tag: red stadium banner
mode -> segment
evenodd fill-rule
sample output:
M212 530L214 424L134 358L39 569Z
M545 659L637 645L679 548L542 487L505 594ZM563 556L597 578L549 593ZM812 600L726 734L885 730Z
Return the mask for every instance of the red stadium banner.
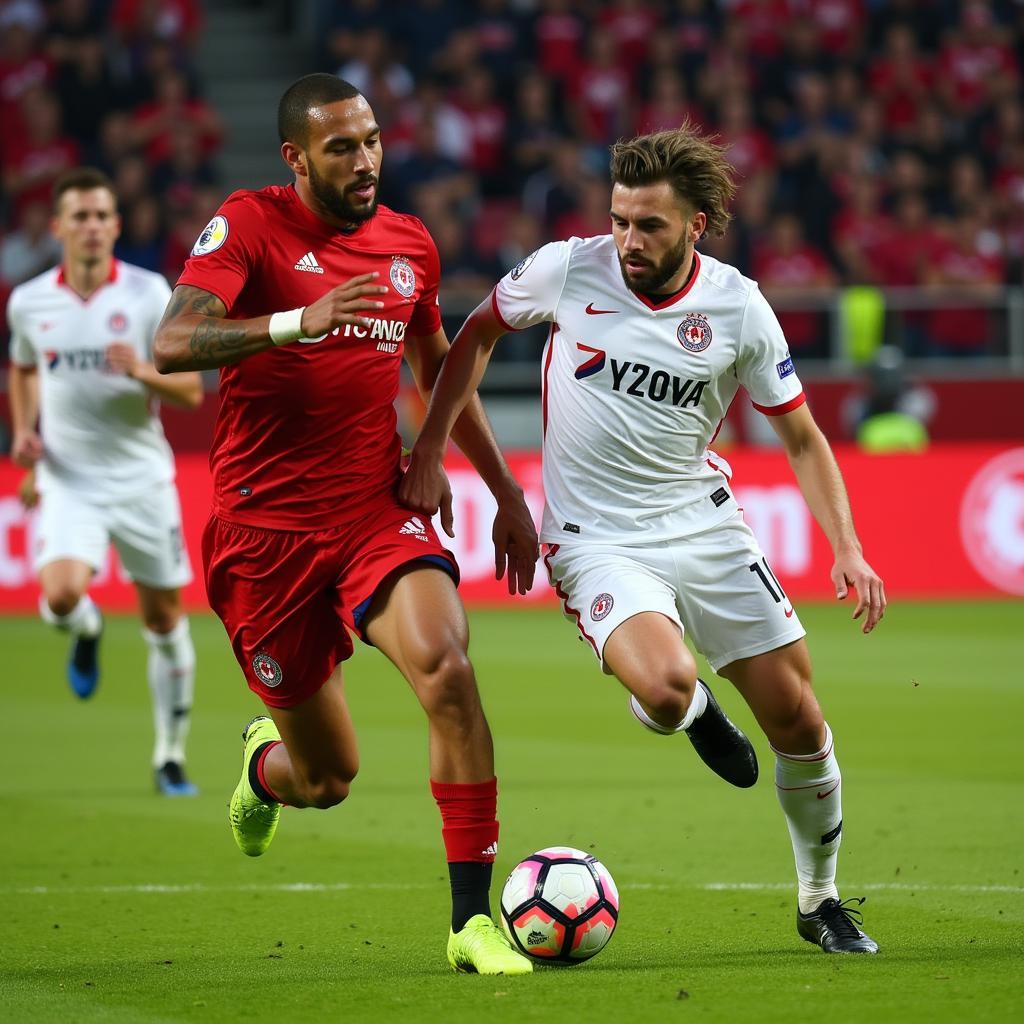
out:
M868 456L853 449L836 450L853 500L856 522L869 560L885 579L890 599L1024 596L1024 447L987 444L938 445L921 455ZM760 449L738 449L729 453L735 493L775 572L794 599L831 597L831 554L827 542L808 512L783 453ZM469 605L507 604L513 601L493 576L493 553L490 536L494 505L487 488L464 460L454 455L448 466L453 487L457 537L451 544L462 570L461 594ZM35 516L24 512L15 494L22 472L8 462L0 468L0 611L33 612L38 603L31 561ZM205 456L185 455L178 457L178 483L184 511L186 540L197 577L185 594L190 609L206 608L199 561L200 539L210 501L210 482ZM134 594L112 551L91 592L100 604L111 611L135 608ZM511 454L509 460L538 522L543 502L539 453ZM553 601L542 574L526 602Z

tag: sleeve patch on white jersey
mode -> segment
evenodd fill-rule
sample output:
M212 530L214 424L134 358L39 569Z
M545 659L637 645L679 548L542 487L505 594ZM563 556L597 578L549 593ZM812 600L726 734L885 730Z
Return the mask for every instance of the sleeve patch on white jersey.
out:
M510 277L514 280L518 280L533 262L539 250L535 251L520 261L510 272Z
M795 369L792 357L787 357L786 359L776 364L776 368L779 378L782 379L794 373Z
M202 256L217 250L223 245L229 235L229 227L227 219L222 215L216 215L208 224L197 239L191 251L192 256Z

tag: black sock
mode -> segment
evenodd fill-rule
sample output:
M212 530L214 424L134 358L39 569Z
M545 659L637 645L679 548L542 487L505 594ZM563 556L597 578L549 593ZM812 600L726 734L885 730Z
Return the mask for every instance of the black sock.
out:
M490 917L489 892L492 874L492 864L476 862L450 862L448 865L452 896L452 931L457 932L463 928L467 920L477 914L483 914Z
M265 804L274 804L279 801L268 792L260 780L257 768L261 756L267 747L272 745L277 741L267 741L256 749L250 759L248 767L248 776L250 785L257 797Z

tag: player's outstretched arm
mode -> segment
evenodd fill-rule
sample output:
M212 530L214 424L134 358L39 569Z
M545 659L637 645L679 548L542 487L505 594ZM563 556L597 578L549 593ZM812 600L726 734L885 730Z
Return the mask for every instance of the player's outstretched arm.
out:
M869 634L882 618L887 604L882 580L866 561L854 527L851 507L841 473L827 440L819 429L806 405L782 415L769 418L783 444L805 500L830 542L835 560L831 574L838 600L845 600L852 585L857 595L857 603L852 618L858 619L865 615L862 631Z
M358 275L337 286L308 306L249 319L228 319L226 306L216 295L192 286L180 285L175 288L156 333L153 346L154 363L159 373L211 369L234 364L247 356L301 339L320 339L333 329L347 324L368 328L373 326L363 312L380 309L384 304L373 297L386 292L387 288L372 283L378 273Z
M398 494L403 503L431 516L441 509L443 526L450 535L451 516L450 493L442 464L448 441L456 421L473 396L485 370L495 343L506 330L495 318L488 298L471 314L457 334L435 379L425 371L421 390L430 394L427 414L411 453L409 464Z
M473 392L452 428L452 437L469 459L494 496L498 507L492 532L495 551L495 572L497 580L507 575L508 592L524 594L531 589L539 552L539 543L535 525L521 488L509 469L501 453L479 397ZM421 395L429 406L442 366L451 348L442 329L430 335L407 338L406 355ZM451 494L444 471L438 467L444 490L440 502L442 528L453 537ZM412 505L419 511L428 511L418 505Z

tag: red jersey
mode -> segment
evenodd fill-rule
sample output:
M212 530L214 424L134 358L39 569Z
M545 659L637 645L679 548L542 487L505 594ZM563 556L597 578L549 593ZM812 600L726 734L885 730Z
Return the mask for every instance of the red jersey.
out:
M177 283L211 291L226 305L230 319L245 319L308 305L351 277L376 270L388 294L370 297L385 302L382 310L364 312L373 328L343 326L319 341L295 342L255 354L220 370L220 408L210 460L214 481L213 513L221 519L246 526L286 530L320 530L356 520L367 502L393 492L398 483L401 446L394 406L406 334L425 336L441 327L438 305L439 259L432 239L419 219L379 207L376 215L347 234L324 222L303 204L293 187L272 186L258 191L238 190L228 198L197 241Z

